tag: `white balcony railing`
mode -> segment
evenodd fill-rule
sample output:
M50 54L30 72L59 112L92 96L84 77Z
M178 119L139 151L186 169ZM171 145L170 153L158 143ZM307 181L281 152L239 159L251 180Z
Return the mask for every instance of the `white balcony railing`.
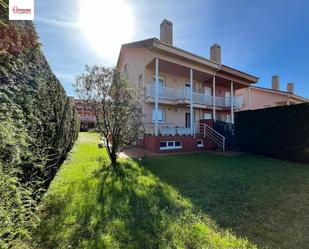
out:
M172 135L172 136L179 135L183 136L184 135L189 135L191 134L191 130L190 128L175 126L172 124L168 123L158 124L158 133L161 135L165 136ZM144 123L144 128L145 134L154 135L155 133L155 127L154 123L146 123L145 125Z
M175 101L180 100L190 101L190 89L187 87L177 88L163 87L159 87L159 99L163 99ZM193 92L193 95L194 103L197 104L212 106L213 104L213 96L208 95L203 93ZM216 106L220 107L224 107L227 108L231 106L231 98L229 97L215 97L215 102ZM243 96L234 96L233 98L233 102L234 108L238 109L242 107L243 105ZM147 92L149 97L155 98L155 86L154 84L147 86Z

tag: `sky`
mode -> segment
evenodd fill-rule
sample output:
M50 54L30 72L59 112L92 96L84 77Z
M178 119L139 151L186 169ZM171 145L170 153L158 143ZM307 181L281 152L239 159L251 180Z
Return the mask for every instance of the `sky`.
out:
M173 22L173 45L204 57L209 58L209 47L215 43L220 44L222 49L222 63L260 78L257 86L266 87L271 87L271 75L280 75L280 89L286 91L286 82L295 82L295 94L309 98L309 78L307 74L309 70L309 1L303 0L255 0L189 0L126 0L35 0L35 24L43 47L43 51L52 69L70 96L74 95L73 85L76 76L84 72L85 64L95 65L115 66L116 64L121 44L134 41L155 37L159 38L159 28L161 21L165 18Z

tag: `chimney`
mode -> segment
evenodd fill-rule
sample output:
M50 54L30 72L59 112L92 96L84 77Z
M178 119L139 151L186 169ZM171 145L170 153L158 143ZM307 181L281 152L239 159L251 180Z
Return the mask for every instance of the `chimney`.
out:
M272 75L272 89L275 90L279 90L280 88L280 79L278 75L274 75L273 77Z
M211 46L210 49L210 60L212 60L213 61L221 64L221 49L220 45L216 44L215 44Z
M287 84L287 92L293 94L294 94L294 83L291 82Z
M160 40L165 43L169 45L173 45L173 24L172 22L165 19L161 22L160 27Z

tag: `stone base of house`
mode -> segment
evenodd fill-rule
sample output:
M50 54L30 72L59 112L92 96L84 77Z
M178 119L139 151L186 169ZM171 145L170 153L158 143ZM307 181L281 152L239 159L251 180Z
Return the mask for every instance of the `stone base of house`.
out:
M139 140L137 144L138 145L148 150L158 153L184 152L196 152L210 150L214 149L214 144L208 139L201 136L195 136L197 137L189 136L178 136L180 135L172 136L164 136L144 135L144 138Z

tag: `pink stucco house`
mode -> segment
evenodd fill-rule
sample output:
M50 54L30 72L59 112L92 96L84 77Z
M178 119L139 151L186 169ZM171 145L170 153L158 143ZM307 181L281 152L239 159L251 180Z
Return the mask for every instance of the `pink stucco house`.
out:
M132 86L146 89L147 95L143 105L143 127L141 131L139 143L146 148L156 152L181 151L185 152L202 150L215 146L226 150L226 138L213 128L214 119L233 124L235 111L247 109L250 102L248 98L251 98L251 108L255 108L255 90L260 89L251 85L258 81L257 77L225 65L221 63L221 47L216 44L210 47L210 59L184 50L173 45L173 23L167 20L163 20L160 26L160 39L152 38L122 45L117 64L117 69L125 75ZM251 88L251 97L247 90Z
M272 88L266 88L254 86L251 86L247 88L238 89L235 94L242 96L244 101L241 110L249 110L265 108L277 106L282 106L287 105L298 104L308 102L308 99L297 95L294 92L294 83L287 83L287 90L285 91L280 90L280 77L276 75L272 77Z

